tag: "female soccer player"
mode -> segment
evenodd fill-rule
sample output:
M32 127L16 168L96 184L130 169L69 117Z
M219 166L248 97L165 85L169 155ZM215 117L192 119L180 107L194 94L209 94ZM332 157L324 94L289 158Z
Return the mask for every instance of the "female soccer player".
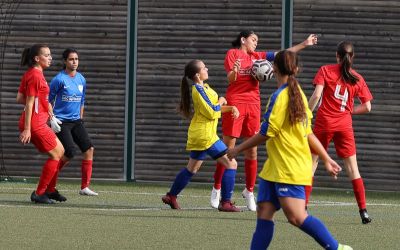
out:
M49 87L42 72L50 66L52 59L49 47L43 44L35 44L31 48L27 48L22 52L21 66L28 65L29 69L25 73L22 78L17 95L17 103L21 103L25 105L25 109L22 113L19 121L20 139L21 143L26 144L30 142L41 152L48 154L49 156L43 167L39 182L36 190L31 193L31 201L38 203L52 204L56 200L61 202L67 200L56 189L49 186L52 179L57 178L56 174L60 160L64 152L64 149L61 143L47 124L49 118L49 114L52 114L52 109L48 102Z
M77 144L83 154L83 159L81 165L81 189L78 194L92 196L96 196L99 194L89 189L92 172L92 168L94 148L83 122L84 105L86 88L86 81L82 74L77 71L79 64L78 51L72 48L68 48L63 53L64 69L53 78L50 85L50 90L49 101L53 106L53 111L56 118L52 123L52 127L57 128L57 121L61 127L60 131L55 130L57 136L65 148L65 154L61 160L60 169L68 163L75 155L75 148L74 144ZM52 184L56 186L56 178Z
M225 167L226 169L222 179L221 203L219 203L218 210L226 212L239 212L240 210L232 204L231 199L234 187L237 164L235 160L229 160L226 155L227 146L217 137L217 131L218 119L222 113L227 113L236 119L239 115L237 108L233 106L226 106L226 99L223 97L218 97L217 93L205 82L208 78L208 70L203 62L199 60L191 60L185 67L184 75L181 84L181 96L179 110L182 115L187 118L191 117L186 148L190 153L189 161L186 167L179 172L170 190L166 195L162 197L162 201L173 209L180 209L177 199L177 195L183 190L190 181L192 177L200 168L207 154ZM194 113L191 112L191 99L192 99Z
M232 105L238 108L240 115L238 119L234 119L228 114L223 114L222 119L223 142L230 148L234 147L237 138L241 138L248 139L259 131L261 111L260 104L260 99L259 82L251 76L250 72L254 61L260 59L266 59L273 62L276 52L255 52L258 42L258 36L252 31L242 31L232 43L233 48L228 51L225 58L224 66L227 73L227 78L229 83L226 94L228 105ZM253 192L257 174L257 147L255 146L248 149L244 152L245 166L246 187L241 194L246 200L248 209L252 211L256 211L256 206ZM224 169L222 165L218 164L214 175L214 186L211 193L211 206L217 208L220 196L221 180ZM310 35L305 41L290 48L291 51L297 52L307 47L317 43L317 35Z
M331 159L311 130L312 112L308 109L307 100L295 76L298 71L298 59L296 53L286 50L278 53L275 58L273 66L278 88L270 97L263 119L260 132L236 147L228 151L228 158L233 159L240 152L266 141L266 148L269 156L260 174L257 202L257 223L251 244L251 250L267 249L272 239L274 230L274 224L273 220L275 212L281 208L289 222L311 236L325 249L335 250L340 249L353 249L338 243L320 220L308 214L305 208L305 195L304 186L311 184L312 172L312 160L310 147L323 158L327 172L335 178L341 169L339 165Z
M352 67L354 56L354 50L352 42L344 41L338 44L336 55L337 64L321 66L313 81L315 88L314 92L309 101L309 106L312 111L323 96L317 112L315 123L313 131L326 150L333 139L337 155L343 159L345 168L348 175L351 180L360 215L363 224L371 223L371 219L368 214L366 208L366 201L364 185L358 169L356 154L356 149L353 129L352 124L352 115L362 114L370 112L372 96L367 85L362 76L355 71ZM316 169L318 164L318 156L313 154L313 173ZM355 96L360 100L361 104L353 108ZM311 185L306 190L307 201L311 191Z

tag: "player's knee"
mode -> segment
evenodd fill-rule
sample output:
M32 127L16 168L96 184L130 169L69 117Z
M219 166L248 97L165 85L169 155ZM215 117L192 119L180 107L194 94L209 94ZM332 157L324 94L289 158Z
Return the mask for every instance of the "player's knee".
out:
M287 218L289 223L297 227L300 227L302 225L303 221L302 219L301 221L301 219L294 216L288 216Z
M83 154L85 158L92 158L94 153L94 148L92 145L90 148L86 150Z
M70 159L74 158L75 154L75 150L70 148L66 148L64 153L65 157L68 157L66 158Z

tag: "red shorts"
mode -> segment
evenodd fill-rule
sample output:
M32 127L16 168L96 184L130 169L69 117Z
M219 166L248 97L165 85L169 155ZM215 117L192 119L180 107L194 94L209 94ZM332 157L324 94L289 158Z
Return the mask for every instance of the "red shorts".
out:
M49 126L46 125L39 129L40 130L31 131L31 143L37 148L39 152L44 152L42 153L48 152L54 149L57 145L56 136Z
M237 107L240 113L239 117L235 120L230 112L224 113L222 115L222 129L223 135L227 136L231 136L236 138L245 137L250 137L259 132L260 126L260 118L261 114L260 105L256 104L228 104L233 105Z
M337 131L333 132L323 131L314 131L314 133L321 143L325 149L327 149L329 145L329 143L333 140L337 155L342 158L347 158L356 154L356 148L353 130L350 130L346 131ZM313 150L312 151L313 154L316 154Z

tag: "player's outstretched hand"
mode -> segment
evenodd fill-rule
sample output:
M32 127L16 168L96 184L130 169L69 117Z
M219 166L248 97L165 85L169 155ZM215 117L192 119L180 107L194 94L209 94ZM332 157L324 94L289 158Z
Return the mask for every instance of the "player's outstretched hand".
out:
M314 34L310 34L309 37L302 43L306 46L311 46L317 44L318 40L318 35Z
M59 133L61 131L61 127L59 125L63 124L62 123L59 119L54 116L52 116L50 120L50 124L52 129L55 133Z
M342 171L342 168L332 159L330 157L328 161L325 161L325 166L328 173L335 179L337 179L337 177L340 171Z

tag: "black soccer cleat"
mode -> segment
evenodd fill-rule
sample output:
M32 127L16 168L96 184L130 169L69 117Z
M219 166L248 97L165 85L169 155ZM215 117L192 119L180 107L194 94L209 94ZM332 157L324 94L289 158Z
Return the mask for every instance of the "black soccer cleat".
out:
M362 209L359 211L361 219L363 224L367 224L371 222L372 220L369 216L366 209Z
M49 204L53 204L56 203L52 200L50 199L49 198L46 194L41 195L37 195L35 191L33 191L31 195L31 201L36 203Z
M55 192L46 192L46 194L50 200L51 199L59 202L64 202L68 199L67 198L59 193L58 190L55 190Z

